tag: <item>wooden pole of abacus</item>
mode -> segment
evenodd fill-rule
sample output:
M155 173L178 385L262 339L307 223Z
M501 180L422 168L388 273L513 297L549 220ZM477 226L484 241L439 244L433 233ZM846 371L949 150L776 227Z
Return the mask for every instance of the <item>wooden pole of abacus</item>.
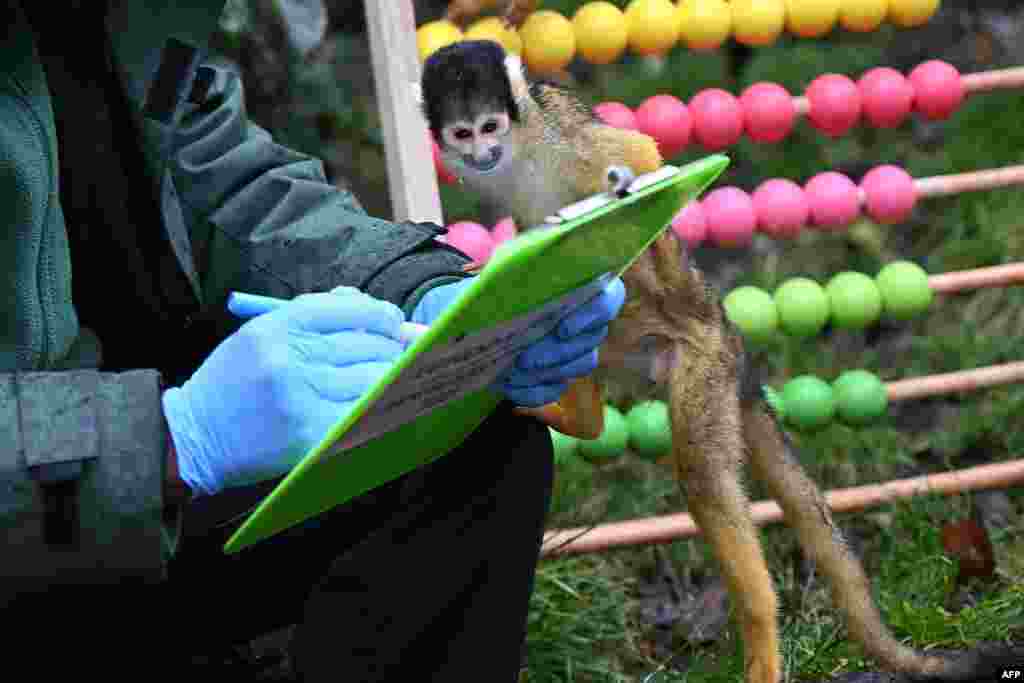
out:
M968 491L1005 488L1024 483L1024 458L1006 462L980 466L954 471L831 491L825 494L827 504L833 512L857 511L928 493L947 495ZM540 556L545 557L603 551L621 547L669 542L699 535L701 531L688 512L668 515L579 528L548 531L545 535ZM782 510L775 501L759 501L751 505L751 514L756 524L763 525L779 522L785 519Z

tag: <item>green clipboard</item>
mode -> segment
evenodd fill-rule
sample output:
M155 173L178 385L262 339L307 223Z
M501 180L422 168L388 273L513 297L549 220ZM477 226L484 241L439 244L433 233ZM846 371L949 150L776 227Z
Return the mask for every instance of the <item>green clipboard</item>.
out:
M567 309L595 295L609 278L620 275L670 224L675 214L716 180L730 162L724 155L713 155L680 168L668 166L638 179L621 200L601 194L562 210L560 222L530 231L500 246L474 280L421 337L411 344L390 369L251 513L223 547L230 554L287 529L441 457L458 447L493 411L502 400L485 381L508 367L522 347L550 331Z

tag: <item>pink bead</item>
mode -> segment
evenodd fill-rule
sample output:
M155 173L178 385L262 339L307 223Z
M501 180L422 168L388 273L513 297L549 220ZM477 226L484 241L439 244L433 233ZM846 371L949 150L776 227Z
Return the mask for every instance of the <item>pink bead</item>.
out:
M673 217L671 225L674 232L692 248L702 243L707 237L708 228L706 216L702 204L698 201L692 201Z
M747 135L757 143L778 143L788 136L794 126L796 115L793 99L787 90L779 85L762 81L751 86L742 93L740 101L744 114L744 125Z
M816 226L827 229L839 229L847 226L857 219L860 214L860 205L858 188L849 177L836 172L824 172L813 177L805 184L805 191L809 205L811 218Z
M486 262L490 257L493 250L494 244L489 231L482 225L469 221L463 221L449 225L445 241L450 245L461 251L478 263Z
M744 247L750 245L757 220L752 201L747 193L737 187L722 187L710 192L702 202L707 222L709 236L720 246Z
M515 237L518 233L517 227L515 221L510 217L506 217L496 223L491 233L491 236L495 246Z
M906 77L897 70L885 66L869 70L857 81L865 116L872 125L878 128L893 128L901 125L913 108L914 96L914 88Z
M808 115L809 121L815 128L831 137L839 137L846 133L857 123L861 113L860 95L856 85L849 77L837 74L825 74L813 80L806 92L810 105Z
M666 160L675 156L689 144L692 128L692 118L685 104L673 95L656 95L645 99L635 111L637 129L657 140L660 152Z
M919 65L909 73L909 80L914 89L916 110L928 119L937 120L946 119L959 108L966 95L959 72L954 66L939 60L930 60Z
M866 212L878 223L889 224L902 222L909 216L916 202L917 194L913 179L904 169L891 165L884 165L872 169L862 178L861 186L866 198Z
M743 110L738 99L727 91L715 88L701 91L690 101L689 108L693 121L694 138L709 151L717 151L735 144L740 140L743 130Z
M606 124L614 127L626 129L637 129L636 117L633 111L626 105L618 102L605 102L597 105L593 109L595 114Z
M440 149L435 139L431 136L432 153L435 169L438 177L438 181L443 184L454 184L458 179L445 167L441 158Z
M772 179L764 182L755 190L751 197L758 220L760 230L775 238L795 238L808 221L810 210L808 202L803 189L796 183L786 179Z

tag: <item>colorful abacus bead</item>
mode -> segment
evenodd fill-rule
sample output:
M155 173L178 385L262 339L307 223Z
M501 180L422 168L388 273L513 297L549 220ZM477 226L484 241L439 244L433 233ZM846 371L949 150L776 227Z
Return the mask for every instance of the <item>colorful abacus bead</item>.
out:
M806 224L810 214L810 208L804 191L798 184L786 179L770 179L761 184L751 196L757 218L757 226L763 232L774 238L795 238Z
M919 65L912 70L908 77L914 89L915 97L915 109L928 119L939 120L948 118L963 102L965 95L963 83L958 70L948 63L938 60L930 60Z
M594 112L602 121L608 125L619 128L636 130L638 128L636 116L632 110L624 104L617 102L605 102L594 106Z
M829 300L832 324L839 329L862 329L875 323L880 317L882 310L882 297L875 280L865 274L853 271L846 271L833 276L826 285L825 290Z
M676 214L672 221L671 226L676 235L680 238L691 248L698 246L708 237L708 225L702 202L692 201Z
M833 395L836 406L836 417L844 424L855 427L867 425L877 420L884 415L888 406L888 396L885 384L875 375L865 370L850 370L842 373L832 384Z
M796 110L792 96L781 86L773 83L761 82L751 86L744 91L740 99L744 117L744 129L751 140L761 143L777 143L786 138L793 129L796 118Z
M861 179L861 188L864 192L866 213L875 221L882 224L892 224L901 222L907 219L912 211L917 199L917 193L913 178L904 170L892 165L882 165L871 170Z
M880 67L869 70L861 77L857 84L861 99L864 117L875 127L884 129L897 127L902 124L913 109L914 97L914 87L906 77L897 70L887 67Z
M460 221L448 226L448 232L444 237L443 241L461 251L478 263L484 263L489 259L494 248L494 243L490 232L483 225L470 221Z
M703 201L703 206L707 219L709 235L715 243L721 246L743 247L750 245L757 222L757 218L752 200L748 194L739 188L727 186L716 189L708 194Z
M637 129L655 139L664 158L669 159L677 155L689 144L693 123L688 109L682 101L671 95L655 95L644 100L635 111L635 118Z
M804 187L810 209L810 215L814 225L822 229L833 230L844 228L854 222L860 214L859 188L846 176L837 172L830 171L818 174L811 178Z
M806 96L809 102L808 119L816 129L833 138L837 138L847 133L858 121L861 115L860 95L855 83L846 76L838 74L825 74L815 79L807 89Z
M736 144L741 138L744 128L743 109L738 99L725 90L714 88L701 91L689 102L689 111L693 120L693 136L707 151L718 151Z

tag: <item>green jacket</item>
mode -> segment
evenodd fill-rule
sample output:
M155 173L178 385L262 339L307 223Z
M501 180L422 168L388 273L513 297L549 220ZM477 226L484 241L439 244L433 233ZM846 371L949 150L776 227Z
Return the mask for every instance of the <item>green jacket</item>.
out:
M367 216L353 197L327 182L320 161L275 144L269 134L246 120L241 83L234 73L197 50L214 26L223 2L114 3L119 9L106 20L110 38L106 62L99 37L84 26L70 33L79 46L31 30L47 24L30 3L0 2L0 116L0 265L8 295L0 309L0 582L0 605L16 591L49 585L161 578L178 532L164 522L162 492L168 437L159 401L165 383L181 381L216 343L239 325L224 311L227 291L236 290L286 297L350 284L410 311L427 289L460 278L467 257L433 239L444 230L433 225L389 222ZM91 53L111 66L113 90L96 89L110 106L79 101ZM52 58L45 40L60 40L66 55ZM105 168L123 175L108 183Z

